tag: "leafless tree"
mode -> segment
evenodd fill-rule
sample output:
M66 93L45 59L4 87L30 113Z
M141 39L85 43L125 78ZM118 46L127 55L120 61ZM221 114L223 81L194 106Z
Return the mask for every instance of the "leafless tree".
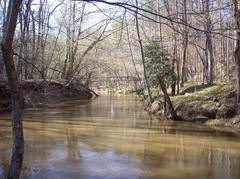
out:
M17 21L18 15L22 1L20 0L10 0L8 5L8 9L6 21L4 27L3 39L1 43L2 54L6 69L7 76L11 94L12 108L12 127L13 143L11 160L8 173L8 179L15 179L19 178L23 162L24 150L24 141L22 121L21 106L21 93L20 95L18 80L13 59L13 51L12 47Z

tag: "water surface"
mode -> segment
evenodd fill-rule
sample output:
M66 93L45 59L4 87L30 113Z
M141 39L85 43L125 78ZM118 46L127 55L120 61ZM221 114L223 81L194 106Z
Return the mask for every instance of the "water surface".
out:
M133 179L138 178L187 179L193 178L196 179L240 179L240 131L232 129L221 129L197 125L190 123L164 121L152 118L144 111L140 101L135 96L129 95L114 95L112 96L103 96L91 101L74 101L58 105L49 105L43 108L28 109L24 111L25 156L23 169L21 178L40 179L68 179L81 178L85 179L94 178L126 178ZM10 116L8 114L0 116L0 179L6 176L11 147L11 137Z

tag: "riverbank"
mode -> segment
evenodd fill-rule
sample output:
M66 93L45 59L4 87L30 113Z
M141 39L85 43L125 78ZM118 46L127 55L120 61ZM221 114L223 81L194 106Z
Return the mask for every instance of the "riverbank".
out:
M86 99L91 99L93 95L91 90L87 87L79 83L74 83L67 87L66 86L66 81L57 81L51 80L53 81L45 80L27 80L25 81L21 81L19 84L19 88L21 91L23 98L23 107L35 107L40 106L46 104L51 104L58 103L71 100L81 99L85 100ZM7 82L1 80L0 85L0 112L9 111L11 107L10 93Z
M207 124L210 125L240 127L240 122L239 107L236 103L236 93L234 90L234 86L229 84L215 84L211 85L189 85L184 88L179 95L173 96L171 98L175 110L180 120ZM163 107L162 102L160 97L157 97L155 101L147 108L148 111L158 116L163 114ZM167 114L168 117L171 114Z

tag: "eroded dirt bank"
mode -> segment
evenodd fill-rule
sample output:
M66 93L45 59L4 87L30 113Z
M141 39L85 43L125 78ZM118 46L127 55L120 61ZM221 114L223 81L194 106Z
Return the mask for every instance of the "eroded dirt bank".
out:
M28 81L23 81L19 82L19 91L20 89L23 97L23 107L33 107L40 106L44 104L58 103L61 102L69 100L84 99L91 99L93 95L91 90L86 86L83 85L79 83L74 83L69 86L66 87L66 81L58 81L38 80L26 80ZM10 93L7 82L3 81L0 81L0 112L7 111L9 111L11 107Z

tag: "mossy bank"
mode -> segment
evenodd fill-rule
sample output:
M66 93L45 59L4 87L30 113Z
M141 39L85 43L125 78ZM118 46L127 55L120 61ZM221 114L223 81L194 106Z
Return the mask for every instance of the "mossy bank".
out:
M174 108L180 120L187 121L198 122L207 124L211 125L234 126L240 127L240 122L239 107L236 101L236 93L233 85L229 84L224 84L202 85L195 85L191 84L183 88L180 94L175 96L170 97L173 103ZM162 116L163 112L162 97L156 97L153 103L151 103L147 109L153 114ZM168 112L167 114L168 118L169 116Z

